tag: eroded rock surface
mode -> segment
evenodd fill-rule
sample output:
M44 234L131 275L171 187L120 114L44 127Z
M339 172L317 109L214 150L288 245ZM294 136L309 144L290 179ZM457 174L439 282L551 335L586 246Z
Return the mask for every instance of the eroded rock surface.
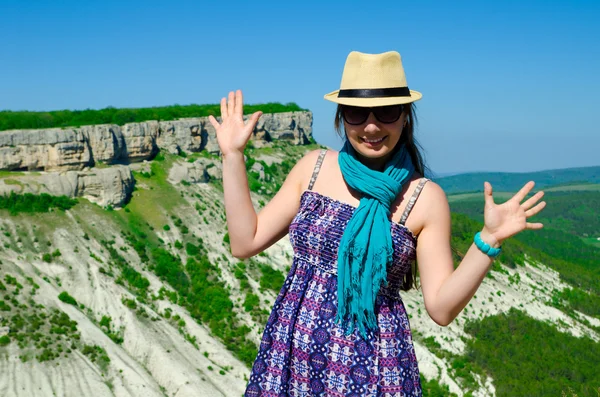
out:
M91 170L56 172L44 172L37 174L20 176L16 179L6 178L0 180L0 194L7 194L13 191L17 193L31 193L35 194L46 193L56 196L82 197L102 206L120 207L130 198L135 182L131 170L127 165L116 165L108 168L95 168Z
M128 163L151 159L160 149L176 155L181 152L197 152L205 150L211 153L220 153L214 129L206 117L180 119L172 121L150 121L126 124L122 126L110 124L62 128L0 131L0 170L14 170L31 171L35 170L52 171L81 170L85 167L92 167L98 162L109 164ZM301 145L309 143L312 137L312 112L287 112L286 113L264 114L259 121L251 139L261 147L261 143L282 140L295 145Z

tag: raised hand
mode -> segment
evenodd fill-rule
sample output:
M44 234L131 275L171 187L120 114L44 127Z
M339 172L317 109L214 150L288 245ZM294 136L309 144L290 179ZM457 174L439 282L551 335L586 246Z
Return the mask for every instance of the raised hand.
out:
M495 204L492 195L492 187L490 183L484 182L484 194L485 200L484 215L485 231L495 237L499 244L504 240L526 229L534 230L541 229L544 225L541 223L532 223L528 222L528 218L540 212L547 205L544 201L537 203L544 195L543 191L538 192L524 202L521 203L536 184L531 180L517 193L510 199L504 203L499 205Z
M243 114L243 97L241 89L234 92L229 93L228 98L222 98L220 102L222 123L220 124L213 116L209 116L209 120L215 129L218 143L222 154L224 156L237 151L242 153L262 113L261 111L255 112L244 125Z

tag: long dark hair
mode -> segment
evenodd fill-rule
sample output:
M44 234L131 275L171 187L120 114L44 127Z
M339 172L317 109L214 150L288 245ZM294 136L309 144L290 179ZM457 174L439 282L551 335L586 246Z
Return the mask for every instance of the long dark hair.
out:
M406 125L403 127L401 137L394 150L404 144L411 157L414 168L419 173L424 176L429 174L429 169L426 165L423 157L421 153L422 149L414 137L415 127L417 123L416 112L416 108L413 103L405 104L403 112L406 114ZM418 288L416 280L416 275L417 271L416 264L413 262L410 269L405 275L402 281L401 289L407 291L413 288ZM343 117L342 113L343 105L338 104L335 116L334 125L336 133L344 140L346 139L343 122Z

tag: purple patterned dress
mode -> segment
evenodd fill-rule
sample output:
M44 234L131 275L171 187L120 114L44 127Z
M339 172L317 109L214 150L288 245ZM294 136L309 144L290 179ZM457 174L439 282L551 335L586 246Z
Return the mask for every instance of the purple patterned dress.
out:
M292 267L275 302L264 333L245 393L246 397L317 396L379 396L384 397L421 396L420 377L407 314L399 293L403 275L408 271L416 255L416 238L403 223L406 217L399 223L391 222L391 230L394 249L393 263L388 266L388 286L380 289L375 308L379 329L373 332L368 331L364 340L356 330L347 336L335 321L337 310L337 251L345 227L353 214L354 207L308 189L302 194L300 208L289 229L289 236L295 252ZM407 208L409 212L416 198L414 194Z

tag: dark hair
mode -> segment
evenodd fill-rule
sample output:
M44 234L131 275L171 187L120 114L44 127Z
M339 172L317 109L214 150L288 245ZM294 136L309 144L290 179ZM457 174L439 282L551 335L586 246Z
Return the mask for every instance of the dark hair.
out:
M398 148L404 143L411 157L413 165L416 171L425 177L426 171L429 176L429 170L424 161L421 151L422 149L414 137L415 127L417 123L416 112L416 106L412 103L404 105L404 112L406 115L406 125L403 127L401 136L399 141L394 149ZM416 274L417 270L415 262L413 263L410 270L403 277L401 288L404 292L414 288L418 288L416 281ZM344 130L342 111L343 105L338 104L335 116L334 125L336 133L345 141L346 137Z

